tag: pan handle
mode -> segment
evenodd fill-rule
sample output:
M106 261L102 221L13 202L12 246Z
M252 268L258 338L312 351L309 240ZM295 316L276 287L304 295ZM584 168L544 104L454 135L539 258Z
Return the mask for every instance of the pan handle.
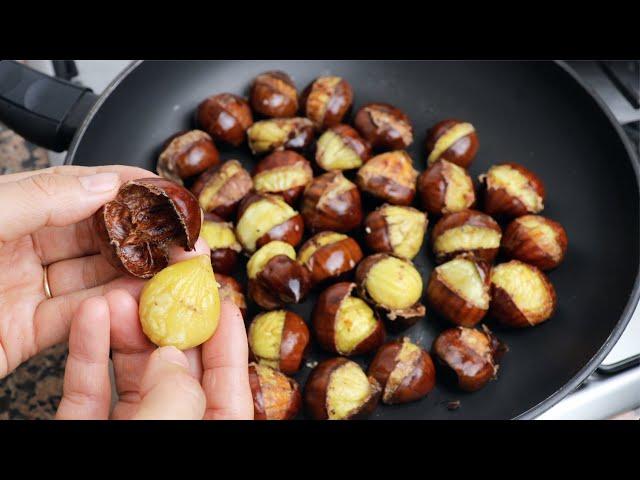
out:
M31 142L48 149L58 152L65 151L69 146L75 133L98 97L88 88L46 75L17 62L8 60L0 60L0 121L8 127Z

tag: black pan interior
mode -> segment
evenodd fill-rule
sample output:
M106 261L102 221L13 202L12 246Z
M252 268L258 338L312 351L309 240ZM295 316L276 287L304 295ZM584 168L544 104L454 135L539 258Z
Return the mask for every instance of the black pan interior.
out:
M559 297L557 314L545 324L525 331L507 331L487 322L511 348L505 357L497 380L475 394L465 394L440 383L426 399L409 405L378 408L373 419L442 419L530 417L551 405L550 395L560 396L586 375L586 367L613 333L630 300L639 266L639 197L636 171L616 128L590 95L564 70L552 62L442 62L378 61L247 61L167 62L151 61L136 67L116 88L98 110L72 151L72 162L81 165L127 164L154 170L159 145L172 133L192 126L193 110L206 95L225 91L246 94L251 79L263 70L283 69L292 75L300 89L316 76L330 73L346 77L355 90L355 108L369 101L385 101L404 109L412 120L417 138L409 150L418 169L425 168L423 145L426 128L446 117L470 120L478 129L481 148L471 170L474 179L495 162L516 161L538 173L546 184L548 194L544 214L563 223L569 235L569 250L565 263L550 275ZM445 325L428 311L426 318L404 333L428 348ZM222 150L223 158L240 158L249 168L255 164L247 150ZM426 281L433 265L424 248L416 263ZM308 319L314 299L290 308ZM452 400L461 400L460 409L450 412L445 405ZM316 347L312 359L325 358ZM302 382L310 370L306 367L298 377ZM361 357L363 366L371 359Z

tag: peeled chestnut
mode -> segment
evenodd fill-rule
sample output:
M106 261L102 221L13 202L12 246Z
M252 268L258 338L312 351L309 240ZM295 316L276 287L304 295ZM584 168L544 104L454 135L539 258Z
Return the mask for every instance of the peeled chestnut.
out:
M372 144L373 148L380 149L401 150L407 148L413 141L413 131L412 126L408 117L403 111L391 105L382 103L371 103L361 107L355 115L354 124L356 128L364 138Z
M477 258L491 264L498 253L502 233L500 227L490 216L476 210L464 210L459 212L451 213L443 216L435 225L431 235L433 251L437 261L442 262L453 258L462 253L470 253Z
M457 325L471 327L476 325L486 314L489 308L490 298L490 266L482 261L478 262L471 256L462 255L438 266L432 271L427 288L427 296L428 304L443 317Z
M487 214L498 217L516 217L532 213L539 213L544 207L545 190L542 181L532 172L520 165L513 163L506 163L491 167L486 174L480 176L480 180L483 184L483 191L484 195L483 202L484 210Z
M323 169L328 171L339 170L346 170L359 168L371 158L371 147L369 143L360 136L356 130L348 125L342 124L331 128L324 132L317 141L315 157L317 164Z
M205 212L211 212L223 218L228 219L234 215L238 205L254 186L250 175L237 160L228 160L221 165L210 169L201 174L193 185L191 190L198 199L199 204Z
M283 310L275 310L257 315L253 320L248 330L248 340L251 353L251 358L260 364L268 366L289 375L297 372L300 368L310 340L310 333L303 319L295 313Z
M347 420L365 418L374 411L378 403L381 391L379 383L372 377L368 377L358 364L344 357L338 357L322 361L315 367L308 378L305 388L304 395L305 410L315 420Z
M554 287L544 273L535 267L516 260L500 264L491 270L491 295L490 314L505 325L520 328L534 326L550 318L554 311L556 304L556 295Z
M232 272L237 263L239 252L243 249L236 238L232 222L226 222L216 215L210 214L205 214L203 220L200 234L207 243L211 251L211 262L214 272L219 273L228 274Z
M207 133L200 130L193 130L188 132L181 132L174 135L166 141L157 163L157 171L160 176L172 180L181 185L183 184L183 180L201 173L219 163L219 153L211 138Z
M244 199L238 211L238 219L236 225L236 235L243 247L248 253L252 253L258 248L273 240L282 240L294 246L298 245L302 238L304 230L304 223L300 214L284 201L280 196L252 193Z
M251 150L254 154L265 154L274 151L287 149L299 151L303 151L307 149L313 141L314 135L314 129L313 124L309 119L300 117L292 118L277 118L259 121L249 128L247 132L249 145Z
M412 402L424 397L434 388L436 377L435 367L429 354L419 346L411 342L409 338L404 338L387 343L379 349L368 369L368 374L377 380L382 387L382 402L388 404L395 404Z
M306 87L301 96L301 105L304 115L312 121L317 129L325 129L339 124L350 109L353 101L353 93L351 87L348 82L340 77L334 76L323 76L316 79Z
M327 351L345 356L358 355L372 351L379 347L385 341L385 328L375 312L360 298L352 296L352 292L356 287L355 283L342 282L333 285L322 292L315 305L312 315L312 320L316 338L321 346Z
M274 152L260 160L256 166L253 173L254 190L259 193L268 193L281 195L289 205L294 205L303 192L305 188L313 180L313 172L309 162L303 157L295 152L286 150Z
M468 167L474 159L479 147L479 141L474 126L470 123L452 119L448 119L440 122L427 131L426 144L426 148L428 156L428 164L431 165L440 160L445 160L451 162L464 168Z
M218 289L220 300L229 300L235 304L239 309L244 319L247 319L247 307L245 298L241 284L236 280L229 276L217 273L216 272L215 277L218 284Z
M475 202L475 193L472 179L464 169L455 164L445 160L439 160L418 176L417 188L423 206L428 213L435 215L441 215L461 211L472 207Z
M299 387L296 381L267 366L249 363L249 382L253 398L254 408L254 420L286 420L293 419L299 411L301 404L301 397Z
M197 115L197 121L200 126L211 135L214 139L222 141L234 146L238 146L244 142L247 130L253 123L253 118L248 102L242 97L229 93L222 93L207 98L198 106Z
M253 111L268 117L294 117L298 109L298 94L294 83L290 76L284 72L275 70L264 72L256 77L253 82L250 91L250 101Z
M565 230L559 223L547 218L536 215L525 215L512 221L507 227L502 238L501 247L506 256L531 264L542 270L550 270L558 266L563 260L566 253L568 241Z
M280 241L272 241L262 247L252 255L247 264L248 288L248 294L253 301L264 309L270 310L282 307L285 303L298 303L306 297L310 287L310 276L308 270L296 261L295 251L290 244Z
M385 252L392 253L411 260L418 254L422 245L428 222L426 214L411 207L385 204L367 215L364 223L365 227L365 242L372 251L381 253Z
M359 296L364 299L378 309L382 310L390 321L397 322L404 327L412 325L425 315L425 307L420 302L423 291L422 277L411 261L386 253L380 253L366 257L360 263L355 272Z
M174 244L180 245L187 251L192 250L200 232L202 215L196 199L189 191L172 181L156 177L129 181L121 186L114 200L101 207L94 215L93 220L99 241L100 251L110 264L121 271L140 278L150 278L168 265L168 246Z
M433 346L433 351L440 364L450 376L454 378L457 384L462 390L471 392L478 390L491 380L496 378L499 366L498 364L503 354L507 351L507 347L498 340L485 325L482 330L460 326L446 330L437 337Z
M313 232L328 230L339 232L347 232L358 227L362 220L362 207L360 194L356 185L348 180L340 171L326 173L315 178L306 188L303 197L301 211L306 227Z
M399 150L378 155L372 158L357 171L356 182L360 189L378 198L395 205L411 205L416 192L416 181L418 173L413 166L411 158L406 151Z
M298 261L310 271L312 284L317 285L329 279L337 279L353 269L362 258L363 254L357 242L348 236L336 232L324 231L313 236L303 244L298 253Z

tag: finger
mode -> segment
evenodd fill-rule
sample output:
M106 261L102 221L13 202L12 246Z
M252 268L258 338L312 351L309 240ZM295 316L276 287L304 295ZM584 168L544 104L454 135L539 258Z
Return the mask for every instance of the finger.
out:
M93 227L93 218L91 217L77 223L60 227L45 227L32 234L34 249L40 258L43 265L47 265L61 260L95 254L99 253L99 246L98 237Z
M221 308L220 322L217 330L213 337L202 346L202 362L204 370L202 384L207 400L207 408L204 419L253 419L253 405L248 376L248 350L245 326L240 311L232 302L224 301Z
M201 237L199 237L194 246L194 250L189 251L185 251L183 247L176 246L172 246L169 251L170 259L170 264L177 263L181 261L187 260L196 256L203 255L210 255L210 249L205 240Z
M89 289L103 284L123 275L113 267L112 267L102 255L97 254L89 256L64 260L49 265L47 274L51 292L54 297L64 295L85 289Z
M141 400L138 410L132 419L167 419L190 420L202 419L205 410L206 402L205 395L199 382L190 375L188 371L189 364L186 355L175 347L163 347L156 350L151 356L141 383Z
M111 392L109 374L109 309L106 299L99 297L94 297L83 302L73 320L69 340L69 353L66 364L64 378L63 395L56 415L57 419L107 419L109 414L111 399Z
M95 167L91 167L71 165L62 165L39 170L23 172L0 176L0 183L10 183L43 173L44 174L53 174L83 176L101 173L114 172L119 174L124 182L133 179L148 177L156 177L157 174L147 170L136 167L121 165L112 165Z

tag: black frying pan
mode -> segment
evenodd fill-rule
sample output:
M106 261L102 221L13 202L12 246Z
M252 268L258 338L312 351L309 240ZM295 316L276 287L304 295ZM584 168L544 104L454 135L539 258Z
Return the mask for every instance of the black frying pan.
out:
M638 298L639 236L639 188L637 160L615 121L595 96L561 63L546 62L309 61L152 61L135 64L122 73L91 108L94 98L90 92L49 79L10 62L0 62L0 119L46 146L63 150L71 141L67 162L81 165L128 164L154 170L159 145L172 133L192 126L193 112L199 102L209 94L227 91L246 95L251 78L268 69L283 69L292 75L300 89L319 74L333 73L345 77L355 89L355 108L369 101L384 101L404 109L412 120L417 136L409 151L419 169L425 168L424 131L437 121L451 116L471 121L478 129L481 147L470 171L475 178L495 162L516 161L538 173L546 184L548 194L544 214L562 222L568 232L569 248L565 263L550 275L559 297L557 313L550 321L531 329L516 331L501 329L489 319L488 323L510 347L496 380L477 393L465 394L441 384L421 402L400 406L379 406L373 419L535 418L579 385L599 365L625 328ZM445 325L429 312L426 318L405 333L427 348ZM246 147L240 151L222 150L223 158L237 157L250 166L254 163ZM415 260L426 281L433 265L425 252ZM308 318L314 299L290 308ZM446 402L460 399L461 405L457 411L447 411ZM326 357L315 347L312 360ZM304 369L297 379L303 382L310 369Z

